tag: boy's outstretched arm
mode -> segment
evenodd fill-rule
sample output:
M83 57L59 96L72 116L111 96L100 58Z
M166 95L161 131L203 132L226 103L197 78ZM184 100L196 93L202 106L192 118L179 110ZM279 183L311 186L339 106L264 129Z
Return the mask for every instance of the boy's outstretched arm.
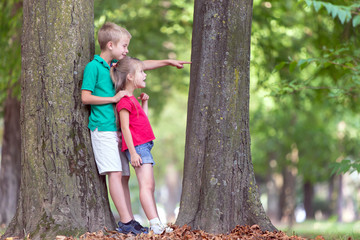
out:
M144 65L145 65L144 70L150 70L166 66L174 66L180 69L184 67L184 64L191 64L191 62L178 60L166 59L168 60L147 60L143 61Z
M124 92L123 91L119 91L114 97L101 97L93 95L92 96L92 92L88 90L82 90L81 95L82 103L86 105L88 104L95 105L100 105L104 104L115 103L119 102L122 97L124 96Z

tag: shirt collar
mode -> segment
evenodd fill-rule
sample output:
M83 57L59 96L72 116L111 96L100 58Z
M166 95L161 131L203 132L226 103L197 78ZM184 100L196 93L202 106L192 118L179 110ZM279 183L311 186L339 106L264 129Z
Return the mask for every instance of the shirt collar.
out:
M100 63L106 68L109 70L110 70L110 67L105 60L98 55L95 55L94 58L94 60L98 61Z

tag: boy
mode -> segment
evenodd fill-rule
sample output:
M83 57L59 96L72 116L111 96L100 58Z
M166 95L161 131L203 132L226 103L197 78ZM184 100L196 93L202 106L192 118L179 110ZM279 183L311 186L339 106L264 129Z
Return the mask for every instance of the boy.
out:
M88 127L90 129L92 145L99 174L104 175L108 175L109 189L111 197L119 214L120 219L118 231L126 234L130 232L134 234L147 233L147 228L142 227L134 218L131 207L130 194L128 183L130 176L129 164L125 154L119 150L119 142L121 138L120 134L117 130L113 104L118 102L124 95L123 90L115 95L115 90L110 75L110 66L113 60L120 60L127 56L131 35L127 30L113 23L105 23L98 32L98 40L101 51L100 55L95 55L94 59L85 67L81 95L83 104L91 104L91 110ZM149 60L144 62L145 66L145 70L153 69L169 65L179 68L183 68L183 64L187 64L191 62L172 60Z

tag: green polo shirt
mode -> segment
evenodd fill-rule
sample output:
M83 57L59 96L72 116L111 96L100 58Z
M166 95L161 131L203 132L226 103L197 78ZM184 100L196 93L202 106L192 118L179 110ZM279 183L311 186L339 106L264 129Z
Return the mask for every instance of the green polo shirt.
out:
M112 97L115 95L115 91L114 86L110 77L110 67L105 60L100 57L99 55L95 55L93 60L88 63L84 71L83 83L81 89L91 91L93 95L101 97ZM93 131L98 127L98 131L117 131L116 120L113 105L111 102L110 104L96 105L91 105L91 112L89 117L89 121L88 128Z

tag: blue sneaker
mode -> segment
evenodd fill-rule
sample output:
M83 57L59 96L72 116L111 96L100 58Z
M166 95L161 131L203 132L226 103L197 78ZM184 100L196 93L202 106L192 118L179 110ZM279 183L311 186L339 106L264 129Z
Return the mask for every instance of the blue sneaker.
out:
M135 229L139 229L140 228L143 234L144 233L146 234L149 233L149 228L147 227L143 227L140 223L135 220L132 220L132 222L134 225Z
M131 233L135 235L137 235L143 233L147 234L148 233L148 229L149 228L143 227L137 221L133 220L130 220L132 221L128 224L125 224L120 221L118 223L118 228L115 229L120 233L126 234Z

